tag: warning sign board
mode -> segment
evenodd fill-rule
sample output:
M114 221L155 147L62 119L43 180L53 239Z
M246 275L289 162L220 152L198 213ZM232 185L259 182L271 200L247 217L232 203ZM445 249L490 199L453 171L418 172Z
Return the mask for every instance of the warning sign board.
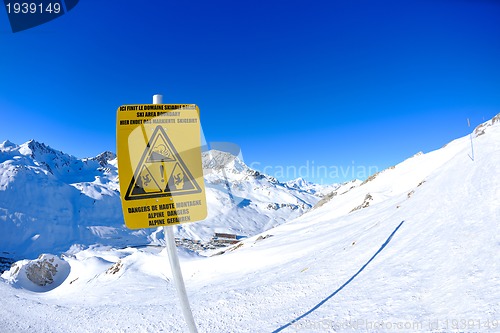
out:
M201 189L178 153L172 143L162 126L157 125L139 163L125 195L125 200L131 200L153 198L184 194L201 193Z
M147 105L125 105L118 108L117 115L117 145L118 167L123 213L127 227L134 229L172 225L182 223L203 220L207 214L206 202L201 159L201 139L198 107L193 104L151 104Z

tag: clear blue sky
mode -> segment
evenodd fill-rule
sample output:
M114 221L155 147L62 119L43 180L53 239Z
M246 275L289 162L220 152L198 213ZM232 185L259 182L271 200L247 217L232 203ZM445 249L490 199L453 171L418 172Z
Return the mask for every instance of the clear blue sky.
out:
M19 144L32 138L79 157L94 156L105 150L116 151L115 132L116 108L123 104L150 103L154 93L163 93L165 103L196 103L200 106L202 125L207 141L227 141L240 145L246 163L268 171L283 180L301 175L313 181L332 182L346 180L363 167L375 166L381 169L397 163L419 151L435 150L451 140L468 134L467 117L475 126L500 112L500 1L472 0L371 1L344 0L340 1L259 1L129 1L108 0L104 1L82 1L71 11L56 20L23 32L11 33L5 9L0 8L0 141L7 139ZM312 175L321 166L349 174L333 179L330 174Z

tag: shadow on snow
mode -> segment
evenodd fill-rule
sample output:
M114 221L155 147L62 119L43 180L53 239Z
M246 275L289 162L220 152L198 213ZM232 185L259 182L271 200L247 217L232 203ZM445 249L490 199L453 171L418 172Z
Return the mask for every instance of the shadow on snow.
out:
M333 297L356 278L381 251L386 247L400 227L403 225L404 221L402 221L395 229L387 239L378 250L359 270L348 280L341 286L331 294L321 301L311 309L284 325L273 331L272 333L276 333L281 331L297 322L313 312Z

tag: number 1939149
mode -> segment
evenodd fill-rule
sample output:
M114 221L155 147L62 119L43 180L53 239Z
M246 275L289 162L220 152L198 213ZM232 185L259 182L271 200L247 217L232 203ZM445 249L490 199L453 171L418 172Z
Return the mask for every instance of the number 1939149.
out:
M45 4L44 3L28 2L14 2L5 4L8 14L42 14L46 13L53 14L58 14L62 11L61 4L57 2L51 3L50 2Z

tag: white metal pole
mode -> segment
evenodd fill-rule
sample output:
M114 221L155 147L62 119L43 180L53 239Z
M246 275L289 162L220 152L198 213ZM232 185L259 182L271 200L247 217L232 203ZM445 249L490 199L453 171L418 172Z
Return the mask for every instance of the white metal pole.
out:
M471 148L471 152L472 156L469 158L471 158L473 162L474 160L474 154L473 139L472 132L470 132L470 136ZM469 129L470 131L470 121L468 117L467 120Z
M157 94L153 95L153 104L162 104L163 102L162 103L163 96L160 94Z
M164 231L166 238L166 242L169 259L171 268L173 275L178 297L180 301L182 311L190 332L191 333L197 333L197 330L193 315L190 307L180 266L179 262L173 229L173 227L164 226Z
M173 229L173 227L167 226L163 227L169 259L175 285L180 302L182 311L190 333L197 333L197 330L193 315L190 307L179 261L177 251ZM162 104L162 95L157 94L153 96L153 104Z

